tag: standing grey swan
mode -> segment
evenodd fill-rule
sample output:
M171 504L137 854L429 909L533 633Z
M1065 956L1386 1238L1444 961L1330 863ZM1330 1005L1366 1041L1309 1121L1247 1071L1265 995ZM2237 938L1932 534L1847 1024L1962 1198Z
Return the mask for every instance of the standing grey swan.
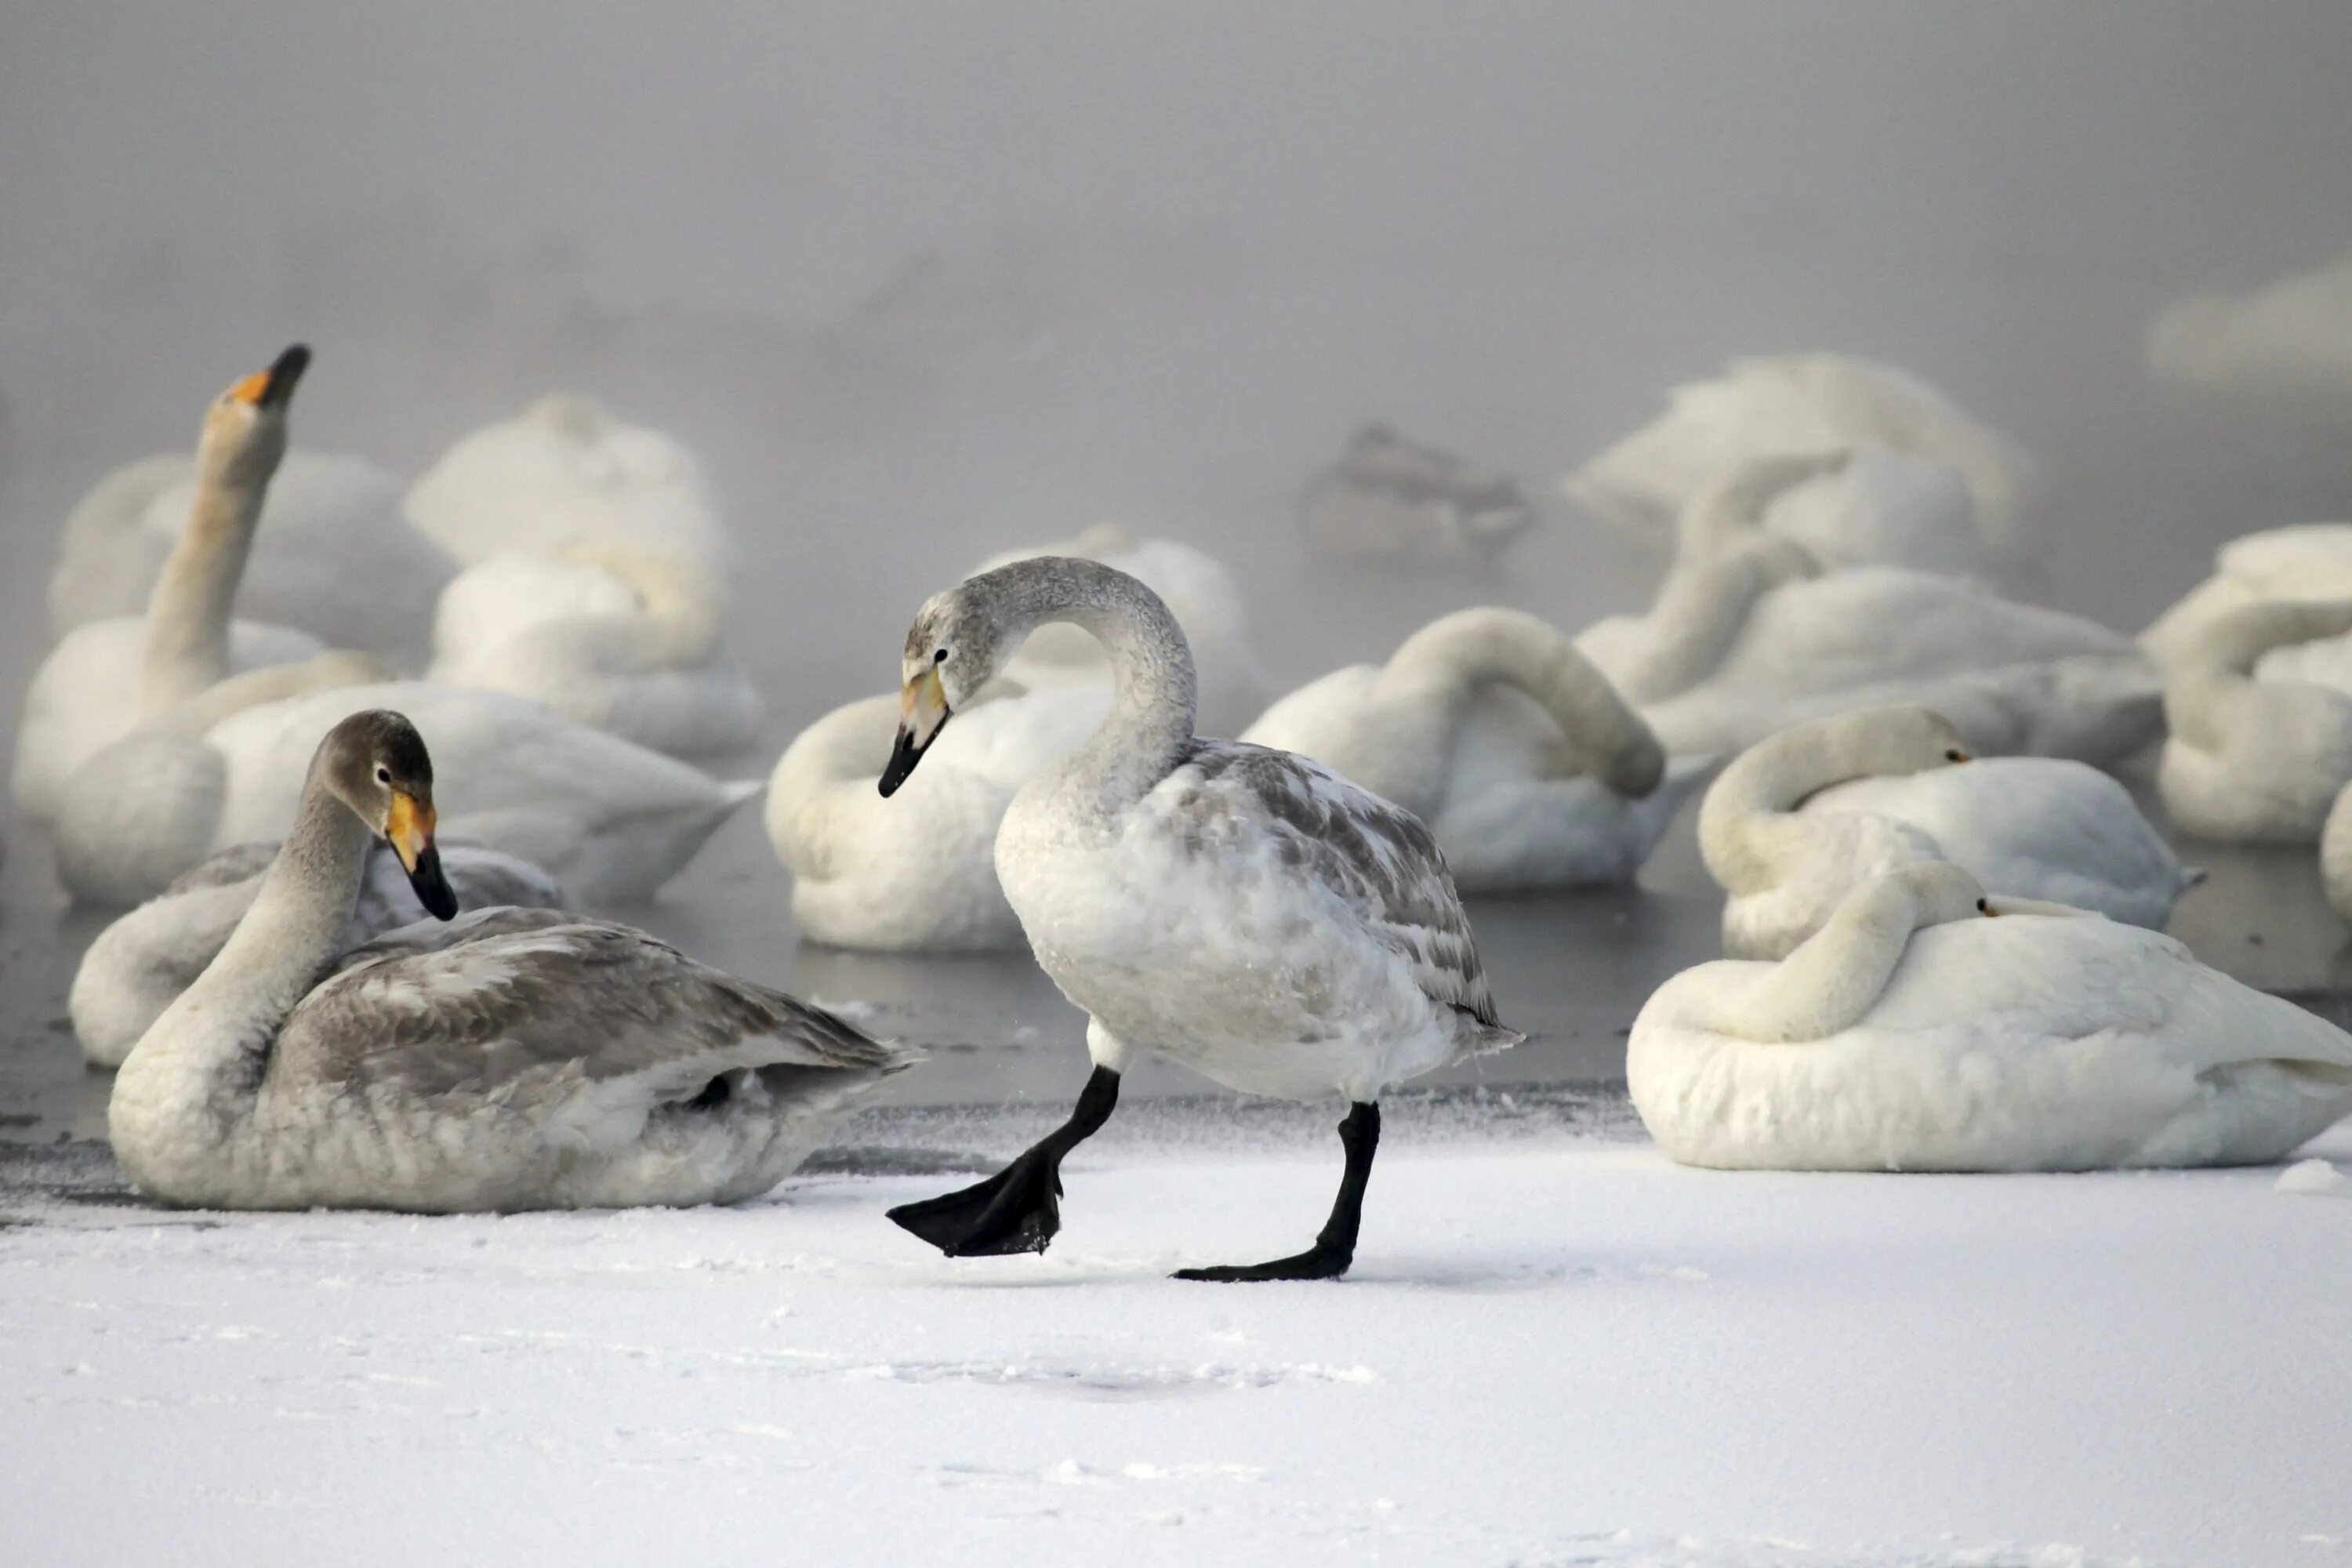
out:
M217 957L141 1039L118 1075L110 1106L110 1139L126 1173L147 1194L173 1203L234 1208L374 1207L423 1213L738 1202L766 1191L799 1163L829 1124L911 1058L823 1010L709 968L632 928L544 910L486 909L443 926L420 922L346 954L341 947L375 838L389 841L425 909L444 922L458 914L436 847L432 763L418 731L399 713L373 710L343 719L318 746L294 823L248 911Z
M1071 1119L988 1182L890 1211L894 1221L952 1257L1045 1250L1058 1228L1059 1163L1111 1115L1128 1063L1156 1050L1235 1090L1302 1100L1337 1090L1351 1103L1339 1130L1347 1168L1328 1223L1309 1250L1260 1265L1181 1270L1179 1279L1232 1281L1337 1278L1350 1267L1380 1125L1379 1097L1387 1087L1452 1062L1517 1044L1522 1037L1500 1025L1466 918L1437 844L1420 820L1293 753L1194 735L1195 681L1189 647L1167 605L1135 578L1089 560L1039 556L981 574L932 596L916 616L904 649L901 726L879 790L894 795L955 712L1004 667L1034 626L1067 621L1102 643L1117 677L1111 713L1088 741L1022 786L1006 812L994 846L999 880L1043 968L1087 1015L1092 1072Z

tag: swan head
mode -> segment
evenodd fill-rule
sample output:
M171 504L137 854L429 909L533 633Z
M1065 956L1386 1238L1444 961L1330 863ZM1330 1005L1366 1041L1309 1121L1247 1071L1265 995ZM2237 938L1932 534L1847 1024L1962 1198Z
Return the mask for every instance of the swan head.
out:
M1921 705L1896 705L1821 721L1821 732L1832 757L1843 764L1838 771L1839 777L1885 776L1919 773L1971 761L1971 755L1958 728L1940 713Z
M968 706L1010 660L1028 629L1024 623L1016 628L1003 592L1005 574L1044 558L1034 558L979 575L931 596L919 610L908 632L902 660L901 715L890 759L879 781L879 792L887 798L901 786L953 713Z
M445 921L458 913L458 903L444 874L435 838L436 817L433 798L433 767L422 737L405 716L384 709L356 712L337 724L323 740L313 763L314 776L393 849L424 908Z
M282 351L268 368L247 375L221 394L207 410L198 447L199 470L214 478L248 484L264 482L274 473L285 453L288 441L288 415L293 394L311 358L308 346L297 342Z
M1990 897L1972 873L1954 862L1937 860L1919 863L1888 874L1888 880L1901 885L1911 903L1913 929L2003 913L2002 901Z

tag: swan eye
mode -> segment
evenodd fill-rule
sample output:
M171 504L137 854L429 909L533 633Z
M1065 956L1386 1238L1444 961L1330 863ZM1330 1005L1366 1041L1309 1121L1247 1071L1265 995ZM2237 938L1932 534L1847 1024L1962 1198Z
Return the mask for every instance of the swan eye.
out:
M1979 897L1975 903L1975 907L1979 913L1990 914L1989 900L1985 898Z
M1958 749L1948 749L1945 754L1946 760L1952 763L1960 763L1967 760L1965 753Z
M391 775L387 767L380 765L375 769L375 775L378 782L388 784L391 783Z
M934 653L934 665L944 664L949 657L949 650L942 647Z

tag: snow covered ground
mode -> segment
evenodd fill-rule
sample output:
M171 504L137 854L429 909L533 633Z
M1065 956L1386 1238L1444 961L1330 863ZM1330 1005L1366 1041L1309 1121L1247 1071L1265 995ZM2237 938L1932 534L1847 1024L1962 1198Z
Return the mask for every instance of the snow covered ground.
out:
M1043 1126L1047 1110L869 1112L819 1173L740 1210L441 1219L353 1215L204 1215L126 1205L100 1145L12 1146L0 1208L0 1446L9 1563L316 1563L740 1562L1832 1565L2352 1564L2352 1200L2273 1171L2052 1177L1725 1175L1674 1168L1613 1104L1569 1094L1400 1101L1374 1183L1357 1271L1344 1283L1218 1288L1170 1281L1171 1268L1291 1251L1318 1226L1339 1168L1327 1115L1195 1101L1139 1107L1070 1163L1064 1235L1045 1258L949 1263L888 1225L885 1206L953 1185ZM2352 1161L2352 1128L2307 1152Z

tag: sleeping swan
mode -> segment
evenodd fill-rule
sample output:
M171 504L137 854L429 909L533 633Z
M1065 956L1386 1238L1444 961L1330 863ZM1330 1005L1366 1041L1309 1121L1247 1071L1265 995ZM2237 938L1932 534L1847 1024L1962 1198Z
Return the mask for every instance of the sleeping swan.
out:
M1357 665L1337 670L1277 700L1240 739L1311 758L1428 823L1462 891L1507 891L1622 882L1633 877L1711 764L1702 758L1672 765L1643 721L1567 638L1535 616L1484 607L1442 617L1408 638L1382 666Z
M217 957L143 1036L117 1075L108 1115L116 1158L141 1191L169 1203L234 1208L374 1207L423 1213L740 1202L766 1191L798 1163L831 1123L908 1059L833 1015L699 964L639 931L552 910L484 909L461 919L435 848L434 768L417 731L397 713L368 710L339 722L318 746L291 828L248 910ZM387 840L436 923L417 924L347 953L342 942L375 838Z
M1628 1085L1645 1126L1676 1162L1723 1168L1876 1171L2021 1171L2253 1163L2278 1159L2352 1110L2352 1037L2284 1000L2260 993L2198 963L2180 944L2158 933L2053 905L1988 897L1962 867L1932 861L1890 873L1854 889L1819 932L1778 963L1722 960L1671 978L1641 1010L1628 1043Z
M1855 888L1899 867L1938 858L1958 863L1996 893L2087 908L2126 922L2161 930L2178 896L2196 883L2116 781L2083 763L2053 758L2005 758L1970 762L1960 734L1941 717L1924 708L1896 706L1817 721L1771 735L1735 760L1708 791L1699 820L1699 844L1708 872L1727 892L1722 931L1725 953L1735 958L1780 958L1821 928Z
M2213 618L2182 648L2168 674L2164 701L2170 730L2157 772L2159 795L2174 824L2185 832L2217 840L2308 844L2316 840L2336 797L2352 775L2352 694L2316 682L2255 673L2275 649L2352 632L2352 602L2269 602L2246 605Z
M2352 522L2307 522L2249 533L2225 543L2217 551L2213 573L2158 616L2140 636L2141 644L2158 663L2168 669L2189 653L2216 620L2240 607L2269 600L2329 600L2352 598Z

